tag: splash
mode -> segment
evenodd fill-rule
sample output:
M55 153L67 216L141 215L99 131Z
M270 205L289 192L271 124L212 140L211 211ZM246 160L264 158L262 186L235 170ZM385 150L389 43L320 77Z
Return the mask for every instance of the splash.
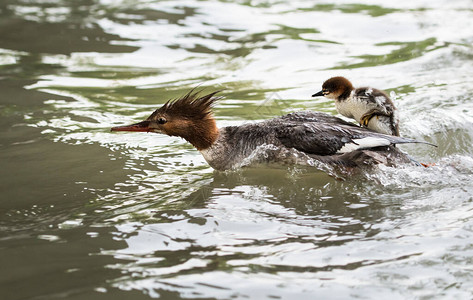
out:
M470 182L473 175L473 159L471 156L459 155L451 155L441 159L432 166L426 168L421 166L409 165L403 166L399 168L394 168L380 165L371 173L365 173L366 178L386 187L391 188L401 189L419 187L430 187L435 186L439 188L444 187L451 187L453 186L460 187Z

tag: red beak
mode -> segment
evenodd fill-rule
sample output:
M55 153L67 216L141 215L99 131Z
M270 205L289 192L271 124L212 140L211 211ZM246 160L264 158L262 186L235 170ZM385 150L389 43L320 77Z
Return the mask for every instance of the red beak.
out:
M141 132L150 132L151 130L150 126L149 128L150 121L143 121L135 124L124 126L120 126L111 128L111 131L122 131Z

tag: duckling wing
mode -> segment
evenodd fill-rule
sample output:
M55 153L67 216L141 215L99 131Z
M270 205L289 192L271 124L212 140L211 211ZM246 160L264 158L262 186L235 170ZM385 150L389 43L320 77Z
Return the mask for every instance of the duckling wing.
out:
M380 112L378 113L388 116L392 116L394 112L394 105L392 101L387 94L380 90L372 88L366 87L357 88L354 93L354 97L361 101L365 102L369 106L375 108Z

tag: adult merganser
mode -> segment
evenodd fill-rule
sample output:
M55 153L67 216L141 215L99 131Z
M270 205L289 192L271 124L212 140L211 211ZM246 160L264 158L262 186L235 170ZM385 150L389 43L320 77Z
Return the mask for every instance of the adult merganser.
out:
M350 167L373 165L380 163L391 165L410 162L409 157L397 149L393 144L410 143L425 143L411 139L381 134L355 125L333 116L317 112L299 112L256 123L248 123L238 126L232 126L217 128L212 109L214 103L221 97L215 97L216 91L203 96L193 90L177 100L170 100L151 114L145 121L126 126L113 127L110 131L154 132L183 138L199 150L211 167L217 170L235 169L244 165L246 160L253 156L258 156L256 162L272 162L300 164L306 164L308 158L326 164Z
M362 125L377 132L392 135L399 136L399 122L396 109L391 99L382 91L369 87L354 88L350 81L343 77L333 77L325 81L322 86L322 90L312 95L312 97L323 96L330 99L334 99L337 111L346 117L353 118Z

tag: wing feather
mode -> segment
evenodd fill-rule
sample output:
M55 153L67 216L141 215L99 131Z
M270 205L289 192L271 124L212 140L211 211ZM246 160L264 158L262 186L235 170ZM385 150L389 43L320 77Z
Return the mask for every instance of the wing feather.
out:
M426 142L422 142L407 138L382 134L344 122L338 118L323 114L314 116L318 116L324 118L323 122L319 122L313 118L310 122L299 115L300 118L296 120L293 114L290 119L288 116L282 117L289 121L284 122L284 126L280 126L275 129L277 138L285 147L294 148L309 154L320 155L330 155L343 153L347 153L358 150L367 149L405 143L424 143L432 145ZM330 117L332 122L327 122ZM335 118L337 122L333 122Z

